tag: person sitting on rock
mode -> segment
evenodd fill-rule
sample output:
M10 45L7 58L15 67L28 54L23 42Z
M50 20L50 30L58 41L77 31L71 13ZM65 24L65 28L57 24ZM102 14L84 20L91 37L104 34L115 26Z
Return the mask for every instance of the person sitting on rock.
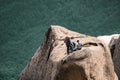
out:
M79 40L77 40L77 49L80 50L81 49L83 45L81 44Z
M73 51L76 51L77 49L77 44L74 42L72 42L73 47L72 45L73 49Z

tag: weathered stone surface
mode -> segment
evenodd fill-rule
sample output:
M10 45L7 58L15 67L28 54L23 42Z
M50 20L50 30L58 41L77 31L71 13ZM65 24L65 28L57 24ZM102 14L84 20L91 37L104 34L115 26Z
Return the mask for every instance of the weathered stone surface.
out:
M19 78L19 80L117 80L117 78L114 72L114 69L113 64L111 58L110 52L107 46L105 45L99 40L97 38L88 36L74 32L59 26L53 26L51 27L50 27L46 35L45 41L44 42L41 47L40 47L32 58L28 65L26 67L22 72ZM75 37L74 41L78 40L79 39L81 43L85 44L85 45L89 43L89 45L85 46L80 50L75 51L71 53L68 56L66 46L64 42L64 40L66 36L73 37ZM92 45L95 44L97 45Z
M115 49L113 55L113 59L115 70L116 73L119 79L120 80L120 36L115 45Z
M98 36L97 38L102 41L108 46L110 46L111 42L111 40L118 39L118 38L120 34L114 34L110 35Z
M113 55L115 50L115 46L118 40L119 36L120 35L116 36L113 36L110 41L109 46L111 53L112 59L113 57Z

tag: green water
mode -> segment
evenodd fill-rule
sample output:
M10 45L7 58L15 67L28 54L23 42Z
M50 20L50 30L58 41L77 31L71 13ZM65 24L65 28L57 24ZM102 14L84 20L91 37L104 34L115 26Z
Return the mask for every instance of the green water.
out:
M95 36L108 34L119 33L120 33L120 0L0 0L0 80L17 80L18 76L24 68L34 54L37 49L41 44L44 38L44 35L50 25L59 25L64 26L69 29L82 33Z

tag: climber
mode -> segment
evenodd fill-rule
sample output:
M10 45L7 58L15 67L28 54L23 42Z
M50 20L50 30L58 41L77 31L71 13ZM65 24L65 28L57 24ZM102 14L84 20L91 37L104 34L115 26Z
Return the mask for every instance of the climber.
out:
M74 48L74 43L72 42L70 37L67 37L66 36L65 41L67 48L67 54L70 54L68 53L73 52Z
M80 40L77 40L77 49L80 50L81 49L83 45L78 41Z

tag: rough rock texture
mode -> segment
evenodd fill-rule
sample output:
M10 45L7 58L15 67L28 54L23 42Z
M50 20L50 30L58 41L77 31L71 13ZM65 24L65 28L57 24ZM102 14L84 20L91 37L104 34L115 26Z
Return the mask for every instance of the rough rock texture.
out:
M108 47L112 39L120 38L119 37L120 34L113 34L111 35L98 36L97 38L102 41L103 41Z
M113 36L110 41L109 46L112 58L113 58L113 55L115 50L115 46L118 40L119 36Z
M113 64L111 58L110 52L107 46L105 45L99 40L97 38L88 36L74 32L59 26L53 26L51 27L50 27L46 35L45 41L44 42L41 47L40 47L32 58L28 65L26 67L22 72L19 78L19 80L117 80L117 78L114 72L114 69ZM80 50L74 51L72 54L71 52L68 56L66 46L64 42L64 38L67 36L71 37L75 37L74 41L78 40L79 39L81 43L86 44L90 43L90 44L86 46L86 45ZM92 45L95 44L97 45Z
M113 60L115 69L115 71L119 79L120 80L120 36L116 43L114 52L113 56Z

